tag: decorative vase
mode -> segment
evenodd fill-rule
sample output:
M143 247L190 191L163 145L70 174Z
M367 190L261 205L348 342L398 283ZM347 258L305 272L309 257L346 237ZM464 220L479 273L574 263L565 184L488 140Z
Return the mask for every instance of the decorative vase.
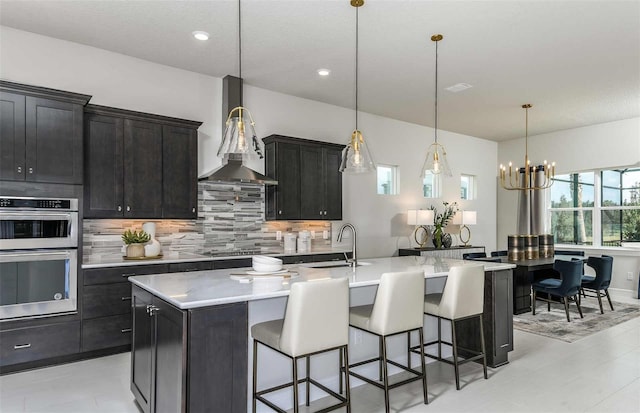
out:
M442 246L447 249L451 247L452 243L452 237L450 233L443 233L442 238Z
M156 229L156 224L153 222L145 222L142 226L143 231L145 231L151 237L150 241L145 244L144 249L144 256L149 257L154 257L160 255L161 251L161 244L155 239Z
M140 257L144 257L145 255L145 244L139 243L131 243L133 244L128 244L126 250L127 257L134 258Z
M443 245L443 230L442 226L436 225L433 234L433 243L436 249L441 249Z

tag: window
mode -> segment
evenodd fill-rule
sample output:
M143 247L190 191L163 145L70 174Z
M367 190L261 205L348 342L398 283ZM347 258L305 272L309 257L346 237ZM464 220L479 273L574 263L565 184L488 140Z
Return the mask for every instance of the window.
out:
M397 195L399 192L397 174L397 166L379 165L377 167L377 194L386 195Z
M622 242L640 241L640 169L626 169L622 170L607 170L555 176L550 192L550 208L551 228L557 244L620 246Z
M435 175L429 172L425 171L425 174L423 180L423 196L426 198L441 198L440 187L440 174Z
M601 172L602 189L601 194L602 203L601 212L601 237L603 246L620 246L622 242L629 242L640 241L640 169L628 169L624 170L607 170Z
M460 196L462 200L471 200L476 199L475 182L475 177L471 175L466 175L462 174L461 177L461 194Z

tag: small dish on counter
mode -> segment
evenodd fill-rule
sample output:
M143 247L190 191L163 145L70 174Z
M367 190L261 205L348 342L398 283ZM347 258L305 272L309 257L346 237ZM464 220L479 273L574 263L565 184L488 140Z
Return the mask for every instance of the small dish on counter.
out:
M145 256L135 257L123 256L122 258L125 260L145 260L158 259L163 257L163 254L158 254L160 255L152 256Z

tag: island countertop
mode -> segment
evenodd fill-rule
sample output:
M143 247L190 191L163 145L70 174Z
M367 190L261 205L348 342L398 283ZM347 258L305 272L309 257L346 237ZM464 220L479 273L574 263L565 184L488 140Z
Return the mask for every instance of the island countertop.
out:
M183 273L155 274L129 277L129 281L180 309L189 309L238 302L258 300L289 295L290 283L311 281L316 279L349 277L350 288L378 285L382 274L387 272L424 271L426 278L446 277L451 267L461 265L483 265L485 271L496 271L516 268L514 264L490 262L468 261L430 257L407 256L403 257L377 258L363 260L363 264L354 270L349 267L336 267L336 262L302 264L285 266L285 268L299 272L294 278L270 277L256 277L250 282L243 282L229 278L233 274L241 274L252 268L214 270Z

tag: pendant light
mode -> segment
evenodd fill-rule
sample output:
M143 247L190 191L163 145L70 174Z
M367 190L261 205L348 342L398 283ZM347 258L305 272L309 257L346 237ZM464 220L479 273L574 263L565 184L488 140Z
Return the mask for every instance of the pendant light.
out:
M452 177L452 174L447 160L445 148L440 144L438 142L438 44L444 37L440 34L436 34L431 37L431 39L436 45L435 51L436 55L435 62L435 118L434 139L434 143L429 146L425 160L422 168L421 175L425 175L428 173L436 175L441 174L448 177Z
M350 0L350 4L355 8L356 22L356 37L355 92L355 129L352 133L349 141L343 150L341 164L338 171L345 173L367 173L375 171L376 167L366 142L362 133L358 128L358 35L358 8L364 5L364 0Z
M254 128L255 123L249 110L243 106L242 65L242 31L241 8L241 1L238 0L238 78L241 80L240 85L240 105L230 110L225 125L225 130L223 134L221 143L218 150L217 155L222 157L246 160L251 159L263 159L263 151L261 143L258 139Z
M555 161L549 165L545 159L542 165L532 166L528 156L528 110L533 106L530 104L525 104L521 107L525 109L525 153L524 164L523 168L517 167L513 170L512 162L509 162L508 182L507 179L506 166L500 164L499 171L500 183L503 188L507 190L537 190L549 188L554 183L553 178L555 175Z

